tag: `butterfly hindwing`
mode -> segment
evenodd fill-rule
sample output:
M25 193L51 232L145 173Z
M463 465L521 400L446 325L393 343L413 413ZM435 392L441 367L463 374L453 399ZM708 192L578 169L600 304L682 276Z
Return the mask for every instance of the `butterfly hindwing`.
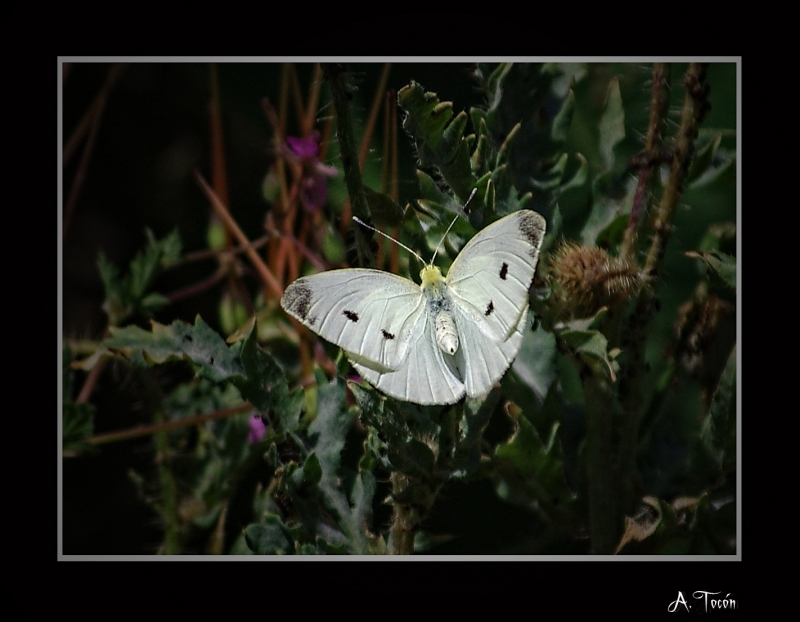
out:
M476 332L472 327L472 320L457 308L454 314L460 338L459 348L454 357L464 382L466 393L471 398L482 396L489 392L494 384L500 380L508 369L519 351L522 341L527 318L527 304L511 336L504 341L495 342Z
M297 279L285 291L281 304L288 313L325 339L344 349L351 358L378 371L394 370L404 365L412 342L420 337L419 323L424 320L426 311L420 287L411 281L384 271L365 269L346 269L329 271Z
M528 305L528 291L532 281L546 226L544 218L538 213L528 210L520 210L505 217L485 228L468 242L454 261L447 275L448 290L455 304L483 335L496 343L505 341L513 335Z
M405 364L396 370L383 373L373 368L360 364L351 357L351 362L358 373L373 386L392 397L422 405L447 404L455 403L464 396L465 388L454 358L443 353L436 343L432 322L425 316L417 325Z

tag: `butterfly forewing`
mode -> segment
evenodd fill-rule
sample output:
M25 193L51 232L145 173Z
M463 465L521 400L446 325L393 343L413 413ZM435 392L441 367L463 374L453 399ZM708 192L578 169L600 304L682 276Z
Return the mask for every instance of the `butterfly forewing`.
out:
M454 261L447 275L447 287L453 301L463 313L483 334L494 342L503 342L514 334L528 305L528 291L532 281L545 230L545 219L537 213L529 210L519 210L485 228L468 242Z
M386 272L364 269L350 269L329 271L298 279L286 289L281 304L288 313L325 339L341 347L360 363L382 371L393 370L404 365L411 343L421 332L420 322L425 320L425 307L420 287L411 281Z

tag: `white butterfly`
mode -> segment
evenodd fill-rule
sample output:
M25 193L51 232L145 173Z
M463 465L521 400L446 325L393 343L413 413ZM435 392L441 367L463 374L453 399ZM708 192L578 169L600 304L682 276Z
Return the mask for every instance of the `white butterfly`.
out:
M472 398L486 395L507 370L520 349L528 308L528 296L546 227L545 219L537 212L521 210L508 215L479 232L462 248L445 278L433 262L421 270L421 285L396 275L375 269L340 269L299 278L286 289L281 301L284 310L323 338L341 347L360 376L389 396L423 405L450 404L459 401L465 394Z

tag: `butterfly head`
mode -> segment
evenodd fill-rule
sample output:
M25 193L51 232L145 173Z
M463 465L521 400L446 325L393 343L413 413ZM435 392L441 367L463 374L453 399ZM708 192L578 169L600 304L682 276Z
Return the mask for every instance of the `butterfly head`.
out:
M421 288L426 289L435 286L445 281L440 269L436 266L431 264L424 267L420 272Z

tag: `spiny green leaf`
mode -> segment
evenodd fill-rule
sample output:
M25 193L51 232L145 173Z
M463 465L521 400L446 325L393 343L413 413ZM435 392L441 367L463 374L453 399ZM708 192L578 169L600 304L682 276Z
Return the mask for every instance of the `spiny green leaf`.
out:
M423 167L436 167L457 196L463 201L468 197L473 181L470 165L469 146L463 135L468 118L465 112L461 112L453 119L452 102L440 102L435 93L425 92L422 86L413 81L398 92L398 103L406 113L403 123L404 129L415 142L420 163Z
M375 225L393 227L397 227L403 222L405 214L403 209L393 200L387 195L382 193L376 192L365 186L364 191L370 210Z
M565 330L560 333L560 337L572 348L574 352L585 359L590 359L602 363L609 377L613 382L616 378L616 373L619 369L619 365L610 354L608 350L608 342L606 336L601 332L597 330Z
M148 289L159 272L179 258L181 250L180 238L176 230L161 240L156 240L151 231L146 230L148 241L147 247L138 253L131 262L128 273L125 277L119 279L119 271L110 262L101 251L98 255L97 265L105 288L106 297L103 307L109 316L109 321L112 326L118 326L131 314L137 311L147 316L154 310L166 304L166 298L159 294L147 294Z
M86 403L77 404L71 401L64 401L62 408L62 444L64 452L81 452L94 450L94 446L85 442L93 433L93 428L95 408L92 404Z
M585 185L588 179L588 170L589 172L588 162L582 154L578 153L574 155L578 158L579 164L579 168L574 173L574 174L561 184L557 189L557 193L561 194L568 190Z
M308 485L316 485L322 480L322 469L318 458L315 452L312 451L304 462L302 471L304 483Z
M507 442L497 446L493 462L497 473L504 485L498 487L498 493L506 499L523 503L538 500L546 509L562 503L571 497L562 474L562 461L557 441L558 423L554 424L546 441L542 441L536 429L521 411L512 409L508 411L517 429Z
M349 409L344 408L345 398L345 385L336 379L318 384L317 411L316 417L309 426L308 435L312 440L314 449L319 459L323 472L323 477L327 480L334 480L337 475L341 459L341 452L344 447L346 437L354 419L354 413Z
M730 436L729 431L732 425L735 429L736 403L736 383L737 371L736 348L734 347L730 354L716 390L713 396L709 411L702 430L702 438L712 454L717 457L718 461L721 467L727 449L726 444Z
M359 470L363 472L373 472L379 465L384 468L389 469L391 465L387 458L388 454L388 446L386 442L381 439L376 428L370 425L367 428L367 437L364 441L364 452L359 464Z
M614 149L625 137L625 117L619 85L619 80L615 78L609 82L605 106L600 121L600 138L599 147L603 165L606 170L612 169L615 161Z
M303 397L302 389L297 389L290 394L286 378L282 370L268 353L258 345L256 327L254 322L250 332L241 348L240 359L244 372L240 377L233 378L243 397L253 403L256 408L263 412L274 410L279 413L284 432L292 432L298 426Z
M435 464L435 457L430 448L425 444L415 439L411 439L399 446L390 446L389 451L389 459L396 469L407 475L420 479L429 480L432 478Z
M285 375L269 354L257 344L255 324L244 343L230 346L198 316L193 327L179 320L168 326L151 321L151 332L132 325L122 328L111 328L111 336L101 343L96 354L77 366L88 370L95 364L101 355L116 353L121 354L137 365L148 366L176 360L184 360L192 363L200 376L214 382L231 382L238 388L243 398L252 402L257 410L264 412L274 410L278 413L284 432L292 432L298 427L303 397L302 388L289 393Z
M556 340L554 334L541 329L534 331L526 330L523 339L520 351L512 365L511 370L516 377L540 399L546 395L548 388L557 377L556 361L557 355ZM528 319L532 319L533 315L529 314Z
M719 276L730 288L736 289L737 273L737 265L736 258L719 251L711 251L707 252L701 251L690 251L685 253L687 256L703 260L713 272Z
M717 131L705 144L700 147L696 148L696 152L690 164L686 181L687 185L692 183L705 172L711 165L716 155L722 140L722 133Z
M635 192L635 183L630 180L624 180L624 184L620 184L610 171L605 171L596 177L592 183L592 205L590 213L581 232L581 240L584 245L595 246L605 230L620 218L628 218L632 208Z
M570 89L563 103L561 108L554 118L551 131L551 137L556 145L560 147L566 142L573 115L575 110L575 97L574 92Z
M160 364L173 360L187 360L193 363L202 376L214 381L220 381L243 374L244 370L238 355L238 347L230 348L221 337L198 316L193 327L179 320L168 326L151 321L151 332L132 325L122 328L111 328L111 337L103 341L100 349L110 352L119 352L138 365L147 365Z
M376 486L376 481L374 475L370 472L366 471L362 471L356 476L350 496L350 501L352 505L352 514L356 522L360 524L367 525L371 524L372 520L372 502L375 494Z
M291 554L294 550L293 542L288 535L288 531L276 515L267 515L263 522L249 525L245 530L245 539L248 547L256 554L262 555L285 554Z

